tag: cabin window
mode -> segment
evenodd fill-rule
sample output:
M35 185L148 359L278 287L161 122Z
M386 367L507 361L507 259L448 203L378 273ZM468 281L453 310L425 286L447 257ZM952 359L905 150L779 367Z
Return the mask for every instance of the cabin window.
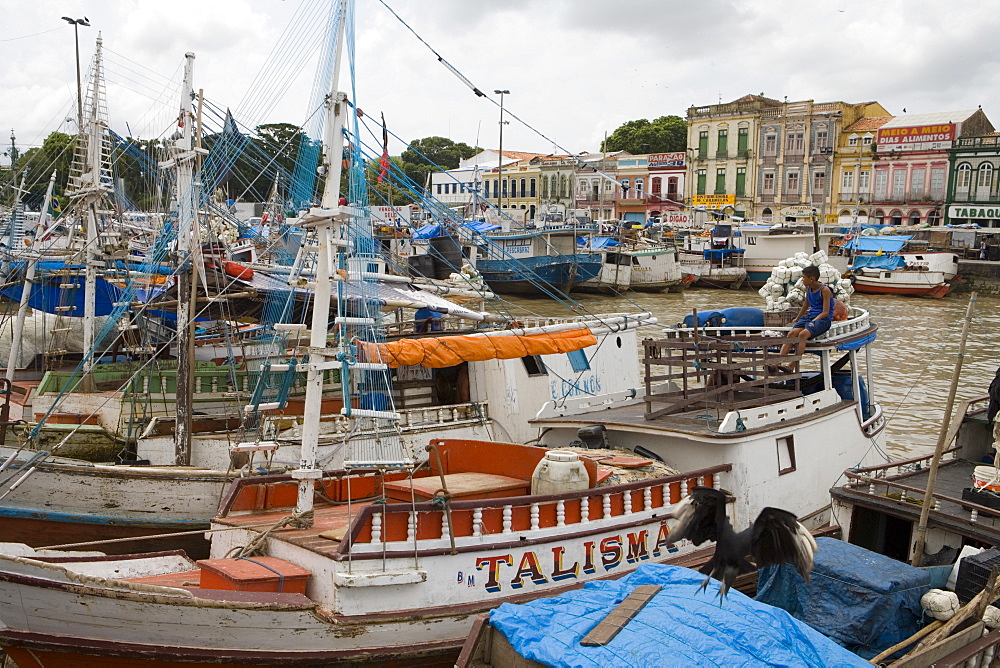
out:
M540 356L532 355L521 358L528 376L530 377L547 375L547 370Z
M783 437L777 439L778 474L782 475L796 471L796 464L794 446L794 435L790 435Z
M581 372L589 370L591 367L587 358L585 351L581 349L566 353L572 366L574 372Z

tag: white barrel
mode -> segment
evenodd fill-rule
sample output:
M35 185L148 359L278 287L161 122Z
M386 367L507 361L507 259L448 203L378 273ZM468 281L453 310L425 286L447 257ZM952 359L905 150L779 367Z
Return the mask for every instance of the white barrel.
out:
M560 450L552 450L547 452L545 456L537 465L532 475L531 488L531 493L544 495L555 494L588 489L590 485L588 473L578 454L572 451Z

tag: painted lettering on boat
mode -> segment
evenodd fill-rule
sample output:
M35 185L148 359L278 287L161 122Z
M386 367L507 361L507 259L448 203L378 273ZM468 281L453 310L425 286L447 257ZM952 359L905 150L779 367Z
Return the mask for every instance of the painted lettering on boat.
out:
M603 572L609 572L619 567L623 560L628 564L635 564L678 549L670 544L669 536L670 530L665 521L661 521L654 541L650 550L650 529L644 529L607 536L598 540L588 540L573 546L560 545L550 548L547 555L544 550L527 550L517 555L510 553L476 558L475 570L484 573L486 591L491 593L502 592L505 583L512 589L520 589L529 581L537 585L580 578L580 574L591 575L596 573L599 565ZM475 587L472 575L459 571L457 583ZM578 554L580 558L573 558L571 554Z
M574 379L554 379L550 381L550 395L553 400L557 400L569 397L574 397L582 395L593 395L602 393L602 385L599 378L591 372L585 376Z

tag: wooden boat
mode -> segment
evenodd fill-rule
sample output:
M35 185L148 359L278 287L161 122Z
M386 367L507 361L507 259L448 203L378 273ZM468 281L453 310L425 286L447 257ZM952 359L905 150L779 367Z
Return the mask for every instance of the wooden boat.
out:
M871 294L893 294L897 295L938 298L944 297L950 289L950 283L958 274L958 257L953 253L900 252L910 237L904 236L880 236L858 237L852 240L848 247L863 252L854 257L850 266L856 291Z
M483 235L492 243L486 255L477 260L476 267L493 292L505 294L543 295L553 287L566 295L580 283L597 278L603 266L603 259L599 253L581 252L577 247L577 237L584 231L579 228L561 226L503 233L491 233Z
M661 292L665 290L672 292L679 292L692 283L695 278L693 274L683 272L681 266L677 249L671 244L639 244L627 246L622 250L622 254L631 259L632 271L630 289L642 292Z

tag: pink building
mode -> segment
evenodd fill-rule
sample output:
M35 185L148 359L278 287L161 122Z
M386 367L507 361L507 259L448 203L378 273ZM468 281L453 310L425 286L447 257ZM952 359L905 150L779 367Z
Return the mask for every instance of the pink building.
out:
M646 207L647 217L655 217L671 211L683 211L684 193L684 182L686 170L686 153L682 152L651 154L647 155L647 164L649 184Z
M993 131L993 126L981 110L973 110L901 115L880 126L873 146L873 160L870 207L871 222L899 225L916 225L922 223L941 225L943 216L943 207L947 192L950 150L959 137L980 135Z

